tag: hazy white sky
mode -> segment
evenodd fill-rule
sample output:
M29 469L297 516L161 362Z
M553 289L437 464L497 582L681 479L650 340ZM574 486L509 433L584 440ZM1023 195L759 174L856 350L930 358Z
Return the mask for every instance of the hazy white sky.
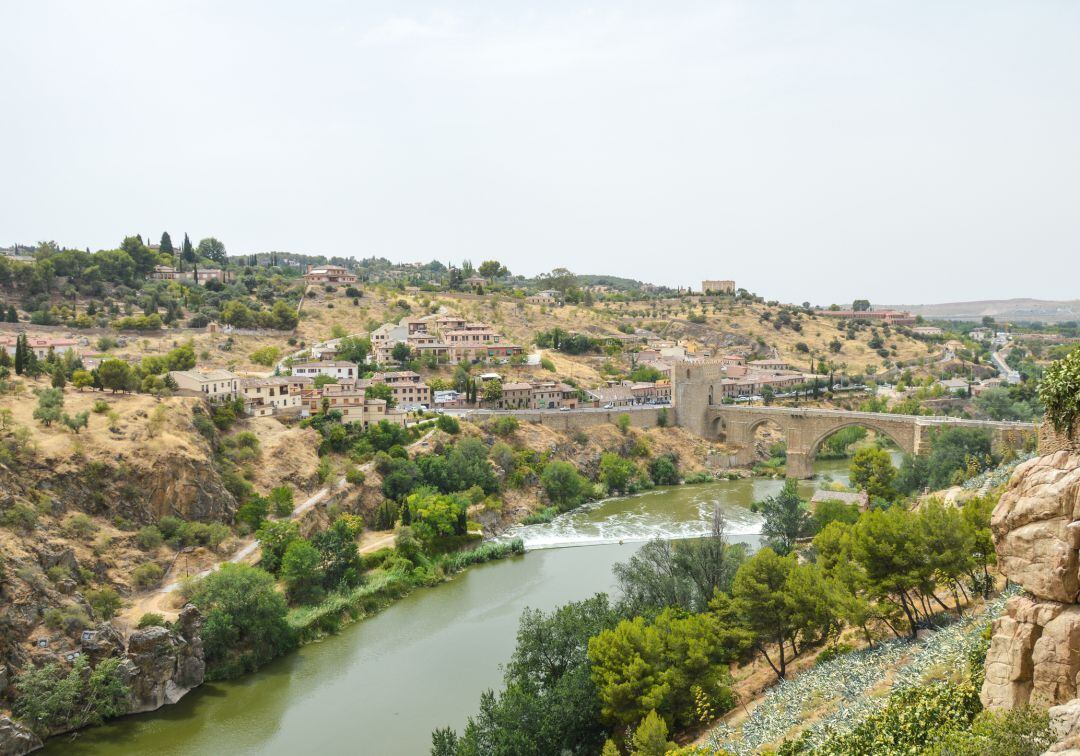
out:
M878 2L874 0L620 3L224 2L2 0L3 62L0 66L0 244L50 239L71 246L111 247L127 233L218 236L232 253L277 250L414 260L500 259L515 272L531 274L557 266L681 285L728 277L767 297L793 301L927 302L1017 296L1080 298L1080 2Z

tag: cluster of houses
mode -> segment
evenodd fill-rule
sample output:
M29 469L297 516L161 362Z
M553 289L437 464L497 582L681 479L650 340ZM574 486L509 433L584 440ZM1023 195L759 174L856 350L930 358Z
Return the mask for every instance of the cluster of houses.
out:
M404 317L397 323L387 323L371 332L372 356L377 363L395 362L393 355L395 345L404 344L420 359L433 357L440 363L455 364L461 362L506 360L525 351L522 347L504 340L502 336L488 324L480 322L472 322L462 317L449 314L436 314L420 317Z
M197 370L175 371L170 373L180 393L202 396L213 404L242 399L245 414L256 417L280 415L307 417L326 409L340 411L344 422L358 423L365 428L384 420L404 426L408 410L417 408L428 403L414 400L417 396L430 398L430 390L414 372L415 380L392 373L380 373L367 380L357 378L358 366L353 363L332 363L333 368L321 363L305 363L302 375L294 368L294 375L244 378L225 370ZM402 403L392 408L385 399L368 396L368 388L375 383L386 383L391 386L391 397ZM351 365L352 377L341 379L339 365ZM338 382L323 384L314 380L318 375L334 378Z
M670 399L670 382L673 366L686 361L720 364L725 376L718 385L722 395L716 399L760 396L767 388L778 394L815 378L796 369L780 358L749 360L743 356L734 354L714 356L709 352L691 353L684 346L668 342L657 342L636 354L637 364L655 368L665 379L652 384L640 383L608 387L598 399L603 402L622 403L637 403L658 402Z
M915 326L916 318L911 312L892 310L877 310L873 309L865 310L843 309L819 309L814 311L816 315L830 318L872 321L891 326Z

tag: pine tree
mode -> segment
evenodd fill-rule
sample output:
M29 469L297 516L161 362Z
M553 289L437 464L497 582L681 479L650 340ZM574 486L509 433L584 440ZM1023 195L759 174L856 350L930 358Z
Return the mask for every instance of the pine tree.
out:
M17 311L13 305L9 305L7 309L7 315L6 320L10 323L18 323L18 318Z
M159 251L164 254L174 255L174 250L169 233L167 231L162 234L159 247Z

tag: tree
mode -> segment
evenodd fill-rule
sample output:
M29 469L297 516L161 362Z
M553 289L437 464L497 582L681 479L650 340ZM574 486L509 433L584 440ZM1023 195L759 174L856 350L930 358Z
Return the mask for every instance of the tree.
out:
M716 592L730 592L735 573L746 558L745 544L730 544L725 541L722 528L710 537L677 541L668 541L658 538L648 542L626 562L617 564L612 568L619 585L623 604L633 614L647 614L661 610L666 607L676 607L688 611L706 611Z
M202 612L205 618L202 633L209 679L223 679L251 671L295 646L295 637L286 620L287 606L284 597L276 590L273 578L263 570L241 564L225 563L220 569L208 575L198 583L191 600Z
M654 485L662 486L677 485L680 480L679 472L676 461L670 456L665 455L656 458L651 461L649 465L649 475Z
M72 416L64 413L62 417L62 421L65 426L77 434L81 428L86 428L88 424L89 411L84 410Z
M631 756L663 756L676 748L676 744L668 740L668 729L664 719L659 716L655 710L650 710L634 731L631 740Z
M371 344L370 339L354 337L344 337L338 344L336 352L336 359L352 362L359 364L364 364L371 351Z
M489 260L481 263L478 269L479 275L490 280L506 277L509 273L508 269L496 260Z
M992 466L993 460L991 435L986 430L979 428L954 427L935 429L931 435L931 452L927 463L929 474L928 484L934 489L941 488L960 482L971 463L978 469L984 469Z
M290 544L300 537L298 525L294 522L288 521L268 521L257 531L256 536L260 543L261 551L261 560L258 565L268 572L275 575L279 573L284 555Z
M175 250L174 250L169 233L166 231L162 233L159 245L159 251L163 254L173 255Z
M796 541L813 533L813 523L804 501L799 497L796 482L792 479L787 479L780 493L753 504L751 509L763 516L762 534L767 540L771 548L778 554L788 554L794 549Z
M599 471L599 479L607 488L611 492L623 492L628 490L636 481L638 470L634 462L614 453L606 452L601 455Z
M60 389L53 388L43 390L38 393L38 404L33 413L33 417L47 427L53 423L61 420L63 404L64 404L63 394Z
M126 253L133 263L135 275L145 276L151 272L158 263L157 258L143 242L139 235L125 237L120 246L120 251Z
M1055 430L1066 437L1071 438L1080 414L1080 349L1073 349L1067 356L1053 363L1047 368L1039 385L1039 397L1046 410L1046 416Z
M196 255L187 233L185 233L181 249L181 260L188 263L193 264L197 261Z
M131 387L133 375L129 364L123 360L115 359L103 360L96 370L101 387L115 393L119 391L128 391Z
M130 691L119 668L121 659L115 657L104 659L91 670L87 656L81 655L75 659L70 670L66 672L57 662L49 662L39 669L31 669L18 676L16 683L19 694L13 701L13 710L17 717L42 738L58 730L74 729L100 724L106 719L122 715L129 711Z
M869 311L871 308L871 304L869 300L865 299L858 299L853 302L852 306L852 310L858 312Z
M121 598L115 590L110 586L106 586L98 590L86 592L86 600L94 610L95 614L102 620L107 621L116 615L122 604Z
M795 631L791 609L786 592L787 581L796 564L795 554L780 556L769 547L760 550L740 567L734 578L732 595L745 626L755 634L755 646L773 669L779 679L784 679L786 675L787 653L786 646ZM775 644L775 663L769 652L769 644Z
M17 313L16 309L13 305L9 305L7 309L6 316L6 322L13 323L19 322Z
M66 384L66 378L63 369L58 365L51 371L51 386L54 388L62 391Z
M620 413L616 419L616 426L619 430L624 435L628 432L631 425L631 419L628 413Z
M247 525L250 532L257 532L262 525L269 511L270 502L264 497L255 495L257 496L251 496L236 510L236 519L241 522Z
M931 569L923 532L913 516L897 504L884 510L872 510L862 515L852 531L851 553L865 572L869 589L881 598L892 602L902 610L908 622L910 637L915 637L919 612L916 595L920 586L928 586L931 582Z
M393 360L399 363L403 363L409 360L412 355L412 350L406 342L398 342L393 347L391 351L391 356Z
M206 258L222 265L227 261L225 245L214 237L210 237L200 240L197 249L198 256Z
M80 391L85 388L93 386L93 375L88 371L79 369L72 372L72 384L76 389Z
M359 535L359 529L353 521L342 515L326 530L315 534L311 540L313 546L320 552L323 575L323 587L329 590L352 587L360 582L362 568L356 539Z
M502 399L503 391L502 382L498 380L490 380L484 382L482 389L482 395L483 401L490 403L495 403Z
M281 563L281 577L285 581L287 594L290 601L297 603L315 603L322 599L323 593L322 583L324 576L321 568L322 554L308 541L304 539L293 540L286 550Z
M864 491L871 497L879 497L886 500L892 500L897 495L892 485L897 474L888 452L875 447L864 447L855 451L850 464L850 478L852 485Z
M548 499L561 511L567 511L581 504L589 494L591 488L587 480L582 477L573 463L559 460L553 460L546 465L541 475L540 483Z

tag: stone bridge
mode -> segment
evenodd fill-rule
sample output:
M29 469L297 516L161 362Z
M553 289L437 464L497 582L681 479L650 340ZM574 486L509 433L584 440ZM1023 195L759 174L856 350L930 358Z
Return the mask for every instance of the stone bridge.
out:
M927 454L932 442L931 429L943 427L977 427L991 430L995 448L1016 447L1022 444L1025 438L1036 433L1035 424L965 420L949 417L899 415L839 410L727 405L716 403L719 393L713 390L723 376L720 366L705 363L689 367L679 366L673 370L673 401L678 425L706 438L737 447L735 462L741 465L749 465L758 460L754 447L756 430L766 423L775 425L785 438L787 446L787 475L804 479L813 475L813 460L822 442L836 431L849 426L863 426L889 438L907 454Z

